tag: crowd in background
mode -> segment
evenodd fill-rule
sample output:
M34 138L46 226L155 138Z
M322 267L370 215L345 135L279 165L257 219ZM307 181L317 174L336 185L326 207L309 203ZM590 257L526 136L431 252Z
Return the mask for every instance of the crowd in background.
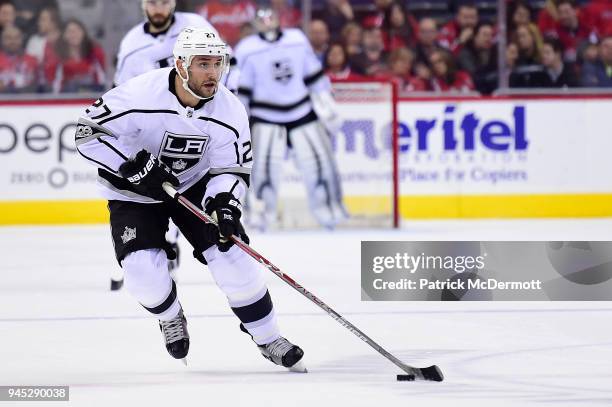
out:
M82 22L73 18L62 21L56 1L35 1L21 0L17 3L9 0L0 0L0 92L9 93L52 92L84 92L101 91L107 87L106 66L106 57L103 48L90 38L88 31Z
M346 0L329 0L322 12L310 22L309 37L327 72L333 79L353 79L367 77L376 77L396 80L404 91L477 91L483 94L490 94L499 86L498 53L499 27L493 19L479 16L479 6L470 2L459 2L455 5L454 16L446 21L425 15L418 18L406 9L410 3L391 0L374 0L376 11L360 19L355 16L350 3ZM612 0L594 0L578 5L572 0L548 0L541 9L535 10L526 0L508 1L506 46L504 56L509 87L522 88L603 87L612 87Z
M306 32L315 52L332 80L349 80L373 78L397 81L402 91L475 92L490 94L499 86L498 56L499 26L495 20L496 13L483 14L480 4L467 1L444 2L451 5L451 15L412 11L411 0L376 0L367 3L344 0L313 1L313 15ZM506 45L503 59L507 68L505 76L511 88L612 87L612 0L593 0L577 3L573 0L532 0L511 0L507 2ZM77 18L62 19L56 0L0 0L0 93L48 92L98 92L109 86L109 66L115 57L107 54ZM255 1L199 0L187 8L208 19L231 46L253 31L252 22L257 5ZM292 0L270 0L267 4L278 11L282 27L299 27L302 20L300 9Z

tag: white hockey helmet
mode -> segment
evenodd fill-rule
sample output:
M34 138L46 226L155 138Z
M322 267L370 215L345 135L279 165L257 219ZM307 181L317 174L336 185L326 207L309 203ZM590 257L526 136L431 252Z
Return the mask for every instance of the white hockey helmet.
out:
M188 83L189 75L188 70L194 56L217 56L222 57L222 63L218 80L220 80L221 76L229 70L229 48L219 37L217 33L207 28L197 27L186 27L180 33L175 43L173 50L173 54L176 61L182 61L187 76L183 77L177 69L177 71L183 82L183 87L195 97L200 99L204 99L197 95L189 88Z
M280 19L277 12L273 9L269 7L260 7L256 12L254 22L254 26L257 32L262 35L269 41L274 41L278 36L279 31L280 27Z

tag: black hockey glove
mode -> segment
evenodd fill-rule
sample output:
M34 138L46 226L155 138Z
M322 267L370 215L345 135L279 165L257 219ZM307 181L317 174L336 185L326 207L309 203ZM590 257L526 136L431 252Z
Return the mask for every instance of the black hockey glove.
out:
M136 156L122 164L119 168L120 175L130 181L135 189L139 194L147 196L160 201L166 201L172 198L163 190L162 185L165 182L169 182L175 187L179 187L179 181L172 173L169 167L168 167L149 152L143 149L136 154Z
M249 239L240 221L242 206L238 200L230 193L224 192L218 194L213 198L208 198L205 205L206 211L209 215L216 217L218 227L216 235L210 236L206 236L208 240L216 243L220 251L225 252L233 245L232 240L228 238L232 235L240 237L242 241L248 244Z

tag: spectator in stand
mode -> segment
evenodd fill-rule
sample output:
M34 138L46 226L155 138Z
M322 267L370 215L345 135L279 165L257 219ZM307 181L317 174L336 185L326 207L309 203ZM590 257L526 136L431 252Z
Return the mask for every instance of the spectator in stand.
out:
M514 42L518 45L519 55L516 65L519 66L538 65L540 63L541 45L541 39L537 36L537 32L534 31L530 25L524 24L518 26L512 36L512 42Z
M506 56L506 66L508 71L512 71L516 67L519 56L519 48L516 42L509 42L506 47L505 58Z
M542 64L520 67L511 74L509 83L511 87L520 88L565 88L578 86L578 81L575 69L573 64L564 62L562 58L562 46L559 40L555 38L546 38L543 43L541 56Z
M364 28L368 29L373 27L382 28L384 24L385 17L388 13L388 9L389 9L394 0L374 0L375 12L367 16L363 19L362 24Z
M429 82L431 78L431 66L429 65L430 55L435 51L441 49L437 41L438 35L437 25L435 20L431 18L424 18L420 20L418 30L416 49L415 73L426 82Z
M349 59L349 63L359 75L374 76L386 70L386 55L384 52L384 43L381 29L377 27L371 27L363 31L363 50L360 54L354 55Z
M413 66L415 59L415 55L410 49L403 47L397 48L389 55L389 71L378 75L380 78L389 79L395 81L401 91L426 91L427 87L424 80L413 74Z
M477 25L473 38L469 40L459 53L457 60L459 68L469 73L473 78L476 89L483 94L490 94L496 89L498 84L497 61L497 48L494 44L494 28L490 23L482 22Z
M290 4L289 5L287 0L270 0L270 7L276 12L279 17L280 27L283 28L287 28L298 27L301 23L301 12Z
M532 20L533 12L526 0L513 0L508 7L508 11L507 32L509 36L516 31L519 25L528 25L531 31L535 33L538 39L541 41L542 36L538 27Z
M547 37L555 35L556 30L555 29L558 19L558 14L557 9L556 0L546 0L543 8L539 12L537 18L537 24L541 35Z
M345 49L349 58L362 52L363 31L360 25L354 22L348 22L344 27L341 33L342 41L345 47Z
M449 50L455 54L459 52L462 46L466 44L472 37L474 33L474 30L479 21L478 10L474 3L464 3L459 5L455 18L444 25L440 31L438 41L440 45Z
M383 22L383 34L385 51L390 52L397 48L404 47L413 47L416 43L416 34L418 27L416 20L411 14L407 13L402 4L402 3L395 1L386 9Z
M16 21L17 17L16 8L14 4L11 0L0 0L0 35L4 27L13 26L17 25Z
M443 50L437 50L432 53L430 57L430 63L432 67L433 76L430 82L430 89L439 92L458 92L462 93L474 91L475 89L473 81L468 73L457 69L452 55L449 51Z
M44 7L39 13L37 19L37 32L30 37L27 43L26 49L26 53L37 58L39 64L42 64L45 53L45 49L48 47L53 47L61 35L61 23L58 10L53 7Z
M532 23L532 10L528 3L524 0L513 0L508 3L507 7L507 32L514 32L519 25L528 24Z
M54 51L45 56L45 74L53 92L73 92L102 91L105 87L106 78L105 73L105 55L103 49L91 40L84 26L79 20L69 19L65 24L60 38L57 42Z
M580 48L585 46L590 38L596 39L596 30L592 22L587 13L582 13L574 6L574 0L558 0L557 4L558 20L555 26L555 30L551 36L558 38L563 46L564 52L564 61L574 63L577 59L577 54Z
M314 19L316 20L311 20L310 25L308 31L308 37L314 52L317 57L322 64L323 62L325 54L329 45L330 37L329 32L327 26L323 20Z
M323 65L325 72L332 81L343 80L351 80L364 78L354 72L353 72L348 63L348 57L345 49L341 43L332 43L329 47L325 55L325 59Z
M516 65L518 58L518 48L517 44L513 42L509 42L506 47L505 53L506 71L502 74L508 79L508 83Z
M599 45L599 58L594 62L586 62L582 69L582 85L586 87L612 87L612 34L602 38Z
M32 56L25 54L23 46L24 40L22 30L16 26L5 26L1 35L2 52L0 52L0 92L7 93L35 92L38 82L38 65L36 59Z
M582 11L588 14L596 30L598 37L600 38L612 33L612 1L608 0L592 0L582 7Z
M353 8L348 0L327 0L321 19L323 19L327 25L331 35L332 41L339 41L344 27L346 27L348 23L353 21L355 19Z
M196 13L201 15L215 27L221 36L229 45L234 46L240 38L241 27L246 23L250 23L255 19L256 3L250 0L239 1L229 0L206 0L202 5L196 8Z
M582 65L587 62L593 63L597 60L599 55L599 51L598 44L589 42L582 51L579 55L578 60L581 66Z
M545 38L542 49L542 63L543 69L541 79L539 83L534 84L534 86L549 88L549 87L558 88L574 87L578 86L578 80L575 67L573 64L563 61L563 49L559 40L555 38Z
M510 87L530 87L533 81L532 76L540 74L542 70L541 61L541 45L540 41L537 37L537 33L528 24L524 24L518 26L512 37L512 42L517 43L518 55L509 78L509 83Z
M51 7L52 8L58 9L58 4L57 0L19 0L15 2L17 15L17 25L24 29L24 36L28 38L35 33L38 16L43 8Z

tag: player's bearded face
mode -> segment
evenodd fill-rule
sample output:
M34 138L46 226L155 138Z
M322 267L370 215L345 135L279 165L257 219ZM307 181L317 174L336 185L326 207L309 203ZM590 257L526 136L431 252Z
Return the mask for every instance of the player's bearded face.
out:
M208 98L214 95L217 90L219 80L223 70L223 58L219 57L211 57L195 56L189 68L189 76L188 85L193 92L199 96L204 98Z
M171 2L149 2L145 3L145 12L150 23L152 25L156 28L162 28L168 23L172 16L173 9L171 4Z

